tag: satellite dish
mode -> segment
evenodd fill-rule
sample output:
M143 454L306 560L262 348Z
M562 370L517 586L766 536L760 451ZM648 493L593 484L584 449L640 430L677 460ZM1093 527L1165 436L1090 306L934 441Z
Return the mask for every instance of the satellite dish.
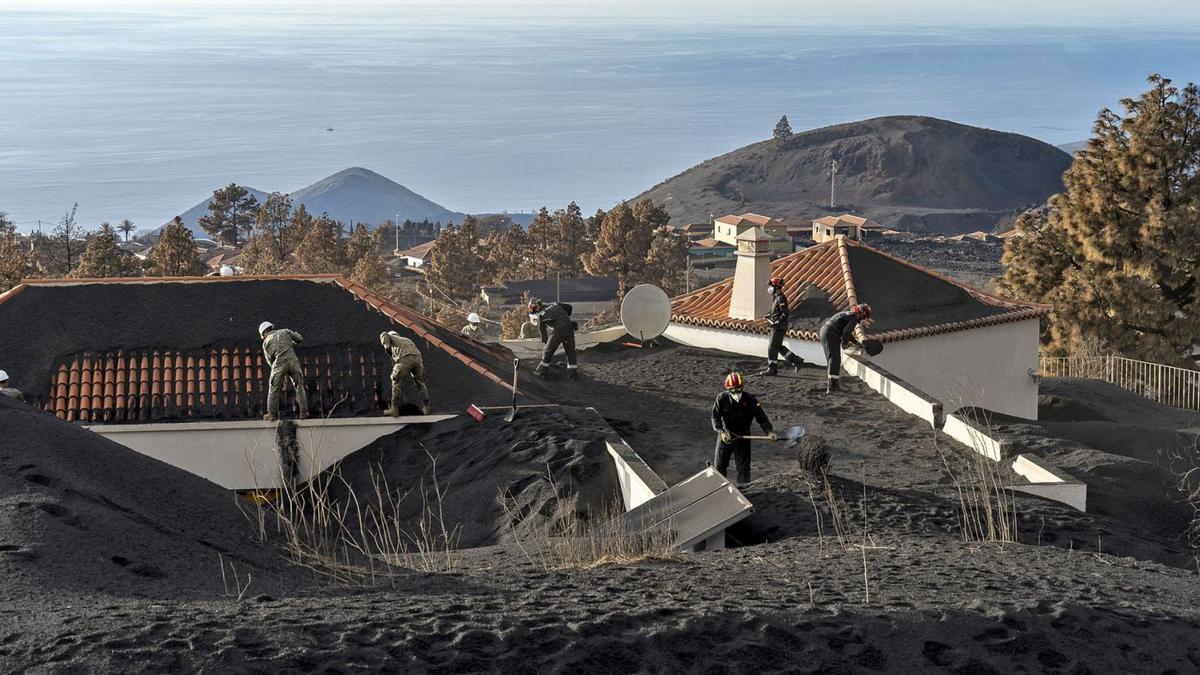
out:
M667 329L671 315L671 306L669 297L663 290L651 284L640 284L627 292L622 302L620 311L622 324L629 335L643 341L657 338Z
M221 277L229 277L234 276L235 272L234 267L227 265L222 265L220 268L219 273Z

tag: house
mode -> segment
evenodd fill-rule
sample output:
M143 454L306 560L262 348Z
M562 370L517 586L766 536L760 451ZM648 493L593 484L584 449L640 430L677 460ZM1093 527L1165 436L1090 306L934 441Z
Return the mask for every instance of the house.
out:
M406 267L410 269L419 270L428 264L432 249L437 240L432 240L407 249L395 253L396 257L402 259Z
M688 239L689 243L694 243L709 238L713 238L714 226L710 223L692 223L681 225L667 225L668 229L683 235Z
M540 298L546 302L564 302L572 305L573 316L577 318L591 316L613 308L617 302L619 290L618 280L613 277L582 277L578 278L557 278L509 281L482 286L480 298L490 307L501 309L510 308L523 303L526 296Z
M695 267L732 267L735 261L736 246L724 243L712 238L705 238L689 244L688 250L689 262Z
M770 217L752 213L745 213L740 215L729 215L718 218L714 221L713 238L731 246L737 246L737 240L739 236L754 227L761 228L770 238L770 247L773 254L784 255L792 252L792 245L787 233L785 225L780 221Z
M850 214L843 214L838 216L826 216L812 221L812 240L819 243L831 240L838 236L843 236L848 239L858 241L882 235L885 229L882 225L868 219Z
M737 270L734 277L672 299L672 319L665 336L683 344L761 357L765 356L769 335L767 324L759 319L770 310L764 281L771 276L782 276L791 302L792 322L786 345L810 363L825 365L826 361L817 335L825 318L862 301L872 304L874 318L864 324L864 336L882 340L886 349L871 360L942 403L946 413L970 406L1033 420L1037 418L1037 373L1040 318L1050 312L1048 306L1009 300L969 286L850 239L839 236L771 263L767 236L751 231L739 243Z

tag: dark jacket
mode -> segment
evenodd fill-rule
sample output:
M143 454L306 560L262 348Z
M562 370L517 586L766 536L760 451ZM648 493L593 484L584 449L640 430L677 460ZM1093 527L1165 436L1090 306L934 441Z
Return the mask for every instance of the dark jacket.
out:
M854 336L854 330L859 322L859 318L853 311L847 310L834 315L827 320L821 327L821 333L823 340L825 335L837 336L838 340L844 343L848 341L856 342L857 340Z
M770 327L775 330L787 330L789 323L790 312L786 295L781 291L774 293L774 300L772 308L766 319Z
M552 303L536 315L539 317L538 330L543 343L548 342L548 331L552 331L563 336L574 333L574 324L571 318L572 306L566 303Z
M754 395L744 392L740 401L735 401L731 393L725 390L717 396L712 411L712 424L715 431L727 431L735 435L742 436L749 434L752 421L756 421L765 433L771 433L773 428L767 416Z

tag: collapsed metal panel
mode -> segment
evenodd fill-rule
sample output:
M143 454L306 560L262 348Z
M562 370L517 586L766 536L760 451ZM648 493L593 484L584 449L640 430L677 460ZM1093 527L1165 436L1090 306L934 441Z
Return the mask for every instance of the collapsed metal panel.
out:
M668 532L673 546L683 549L690 549L750 515L753 509L752 505L731 482L712 468L708 467L619 517L613 525L626 534L641 535L658 531Z

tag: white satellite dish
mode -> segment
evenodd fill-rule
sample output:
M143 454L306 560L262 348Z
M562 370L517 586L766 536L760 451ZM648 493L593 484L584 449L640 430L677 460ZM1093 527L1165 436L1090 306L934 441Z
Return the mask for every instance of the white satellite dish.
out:
M622 302L620 311L622 324L629 335L642 341L651 340L661 335L667 328L671 315L671 305L669 297L663 290L651 284L640 284L627 292Z

